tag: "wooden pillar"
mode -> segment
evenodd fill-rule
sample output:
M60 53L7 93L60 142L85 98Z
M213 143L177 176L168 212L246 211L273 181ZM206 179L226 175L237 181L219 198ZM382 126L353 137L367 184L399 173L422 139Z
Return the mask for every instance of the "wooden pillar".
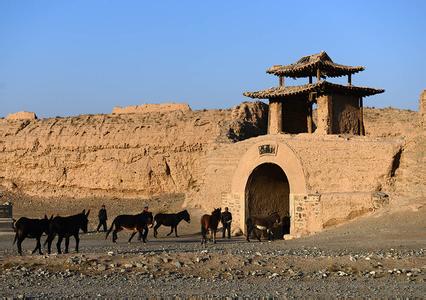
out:
M317 81L318 83L321 79L321 71L318 67L317 72Z
M308 101L307 106L307 127L308 133L312 133L313 131L312 110L312 104L314 104L310 101Z
M363 120L363 101L362 97L360 97L359 104L360 107L359 108L360 115L359 118L360 126L360 130L359 134L364 136L365 134L365 130Z
M312 84L312 76L309 76L309 84Z
M282 132L282 102L279 100L270 100L269 103L268 127L268 134L277 134Z
M348 74L348 85L351 86L352 84L351 78L351 74Z
M285 77L283 76L279 76L279 85L280 87L284 87L285 85Z

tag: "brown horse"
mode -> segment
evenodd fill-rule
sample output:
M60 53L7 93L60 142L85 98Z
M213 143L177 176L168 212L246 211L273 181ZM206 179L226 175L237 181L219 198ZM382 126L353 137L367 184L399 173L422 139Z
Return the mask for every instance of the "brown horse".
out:
M251 234L255 229L255 234L258 240L261 241L261 235L258 231L262 232L266 232L270 241L273 237L273 233L272 231L274 226L276 226L280 221L280 217L278 213L277 212L273 212L267 216L257 216L249 217L246 222L247 230L247 234L246 239L249 243Z
M201 232L202 236L201 245L206 244L207 240L207 232L210 231L210 235L213 240L213 243L216 243L216 236L217 228L221 218L221 208L218 208L213 211L211 215L206 214L201 217Z

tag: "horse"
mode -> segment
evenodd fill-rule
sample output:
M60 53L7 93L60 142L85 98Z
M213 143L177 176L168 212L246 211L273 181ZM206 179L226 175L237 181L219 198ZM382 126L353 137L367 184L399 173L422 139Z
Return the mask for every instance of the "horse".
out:
M190 216L187 210L182 211L175 214L171 214L159 213L155 215L154 219L155 223L154 230L154 237L157 237L158 231L158 229L161 225L171 227L171 231L166 235L169 236L173 233L173 230L175 232L175 236L178 237L177 231L177 227L179 223L183 220L184 220L188 223L190 223Z
M273 212L267 216L253 216L248 218L246 222L247 230L247 234L246 239L249 243L250 241L249 237L251 233L256 229L262 232L266 232L268 236L268 240L271 240L273 227L281 221L279 214L277 212ZM259 241L261 241L261 235L256 232L256 236Z
M210 229L210 235L213 239L213 243L216 243L216 236L217 228L221 218L221 208L216 208L218 209L214 209L211 215L206 214L201 217L201 232L202 236L201 245L206 244L207 240L207 233Z
M58 235L57 248L58 254L61 254L61 244L64 237L65 239L65 253L68 253L69 243L70 236L74 236L76 244L75 250L78 254L79 248L79 232L80 228L84 233L87 233L88 217L90 209L86 213L85 209L80 213L75 215L63 217L59 216L55 217L51 222L49 228L49 234L45 244L48 243L48 253L51 254L51 246L52 242L56 235Z
M130 243L135 234L139 231L139 236L143 237L143 242L146 243L146 236L142 234L143 229L149 225L153 226L153 216L151 212L145 211L141 213L136 215L120 215L115 218L110 227L106 235L105 239L107 239L109 235L115 226L113 233L112 238L113 243L116 243L117 238L117 233L125 229L133 231L128 241Z
M15 232L15 237L13 243L14 245L17 241L18 254L22 255L22 249L21 244L25 238L34 238L37 240L35 249L32 252L33 255L38 249L40 255L42 255L40 239L44 232L47 236L49 232L49 225L53 218L53 214L49 220L46 215L41 219L33 219L22 217L15 222L14 225Z

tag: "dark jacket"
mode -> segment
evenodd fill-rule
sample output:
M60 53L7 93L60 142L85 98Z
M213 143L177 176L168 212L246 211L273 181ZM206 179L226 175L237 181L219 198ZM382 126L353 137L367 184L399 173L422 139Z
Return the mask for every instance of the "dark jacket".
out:
M221 220L222 224L227 224L231 223L232 219L232 215L229 211L227 212L223 212L221 215Z
M98 216L99 220L102 221L106 221L107 219L107 212L105 208L101 208L99 211Z

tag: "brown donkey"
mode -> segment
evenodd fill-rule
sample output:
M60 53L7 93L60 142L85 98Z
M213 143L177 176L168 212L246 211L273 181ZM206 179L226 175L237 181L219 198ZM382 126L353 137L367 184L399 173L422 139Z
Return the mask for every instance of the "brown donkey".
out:
M201 245L205 245L207 241L207 232L210 231L210 235L213 240L213 243L216 243L216 234L218 225L220 221L221 215L221 208L218 208L213 211L211 215L206 214L201 217L201 232L202 236Z

